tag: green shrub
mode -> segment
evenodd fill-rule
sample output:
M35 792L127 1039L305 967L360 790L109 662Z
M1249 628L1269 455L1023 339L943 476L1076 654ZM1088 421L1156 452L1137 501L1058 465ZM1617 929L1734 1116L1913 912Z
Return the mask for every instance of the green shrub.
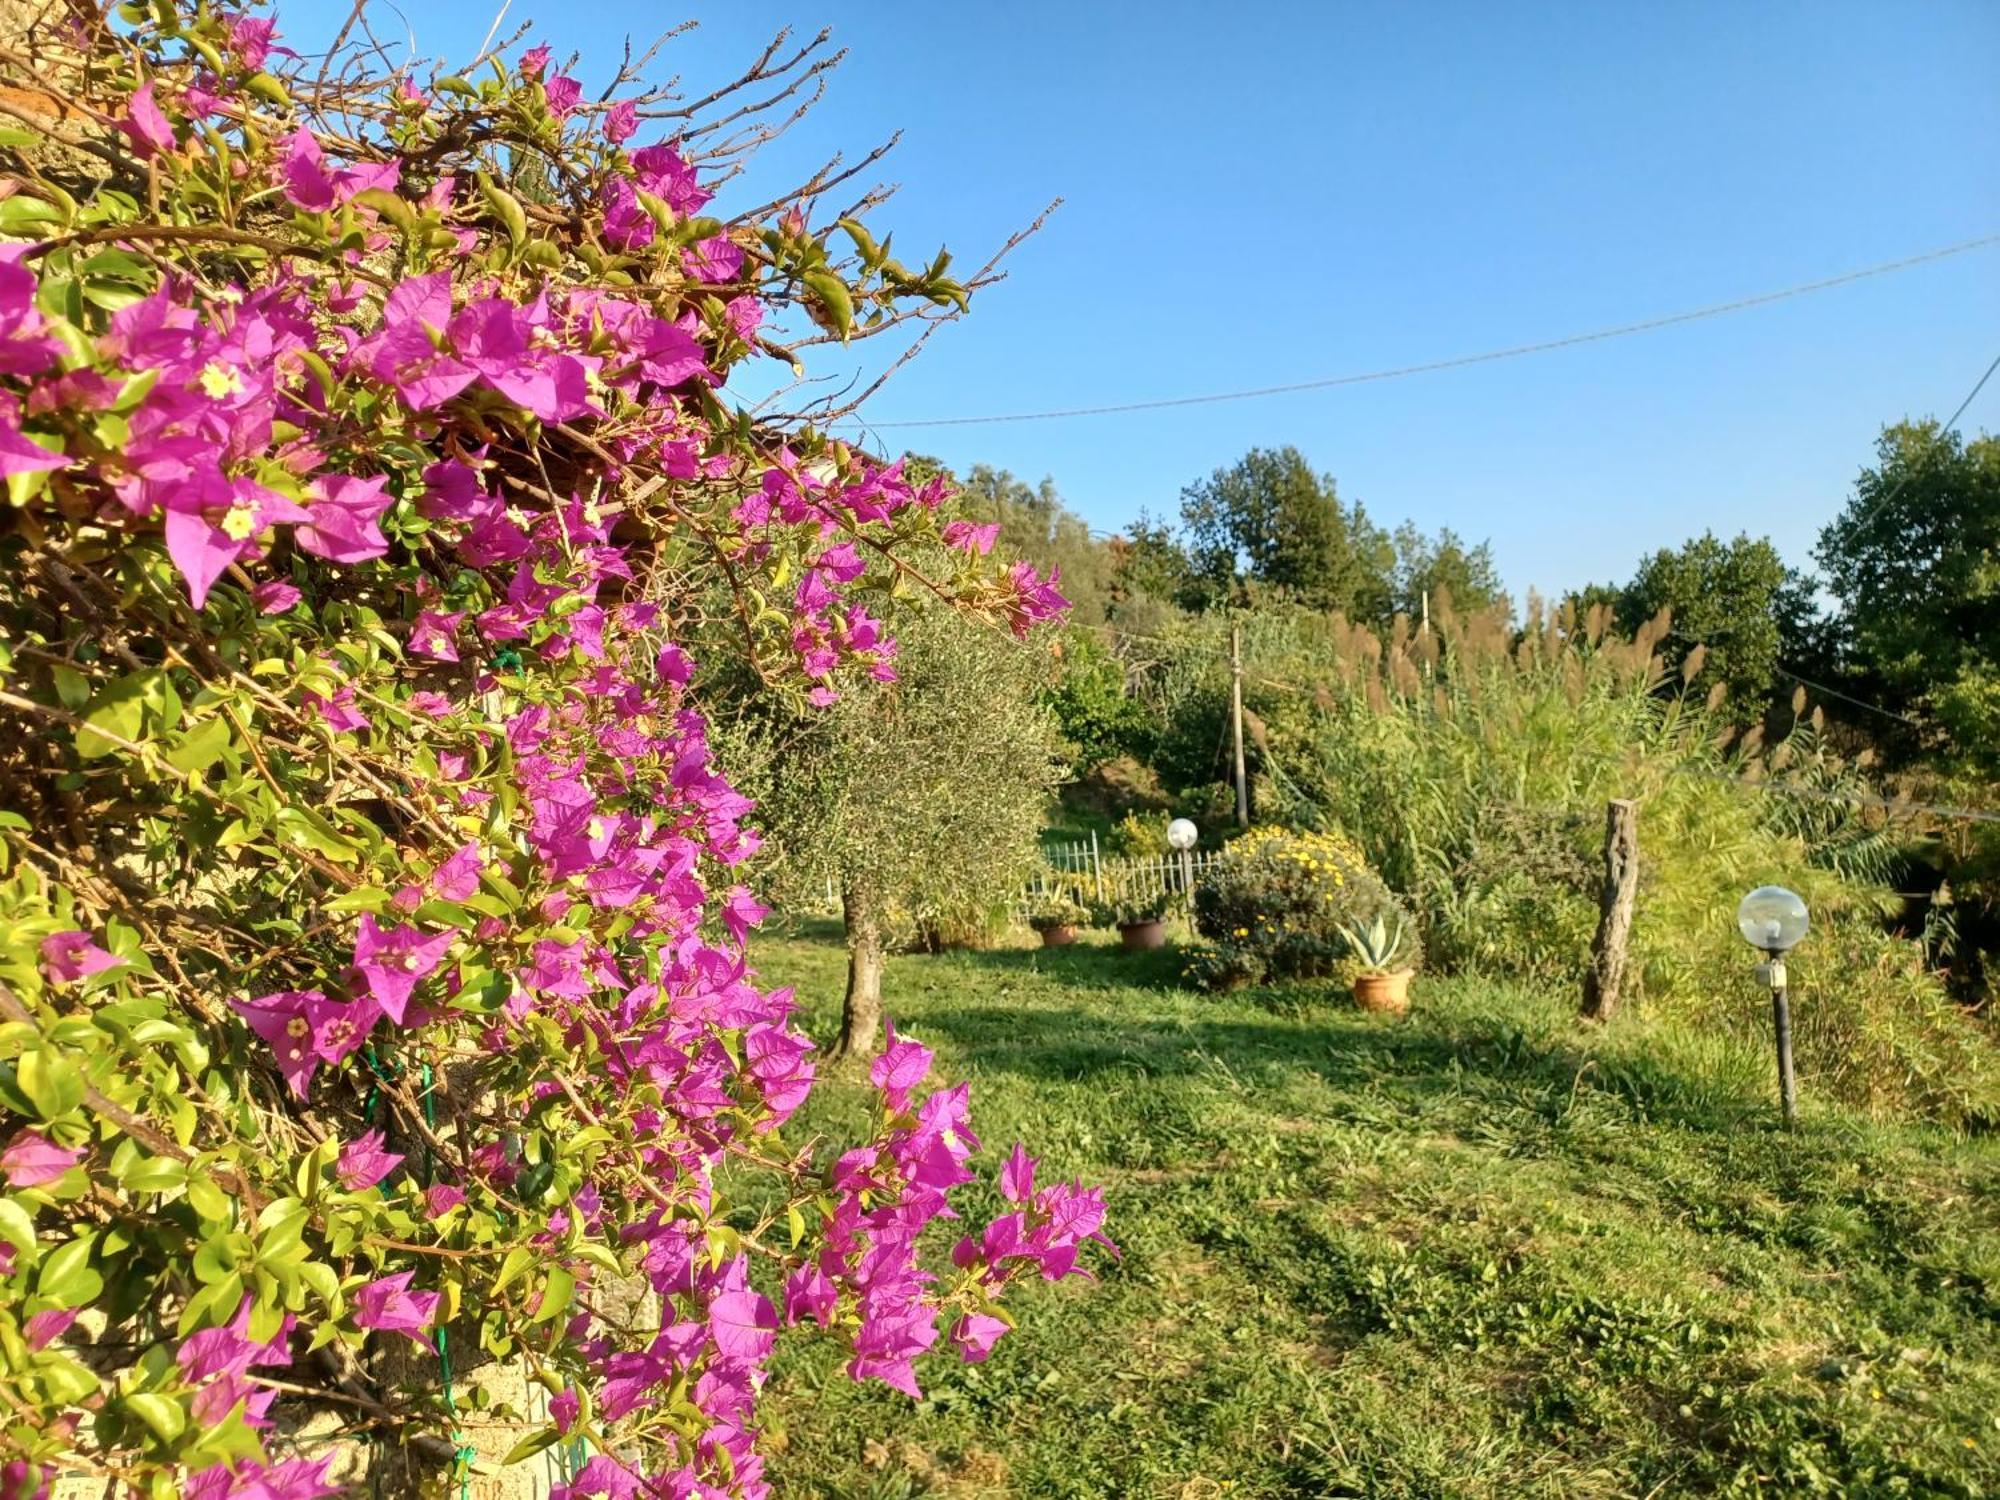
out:
M1952 1002L1938 976L1927 968L1921 944L1885 933L1866 921L1836 920L1816 927L1788 959L1794 1051L1802 1096L1832 1098L1880 1117L1913 1112L1963 1130L2000 1126L2000 1057L1985 1027ZM1676 993L1663 1012L1683 1028L1725 1033L1768 1059L1771 1046L1771 1015L1765 993L1748 978L1748 951L1739 942L1736 951L1723 956L1742 978Z
M1087 925L1091 915L1086 907L1064 890L1049 890L1036 893L1027 903L1024 915L1029 927L1038 932L1066 926L1072 927Z
M1143 816L1135 811L1128 811L1110 830L1106 839L1106 848L1114 855L1127 858L1152 858L1166 855L1170 851L1165 834L1169 819L1157 814Z
M1174 904L1174 895L1162 889L1125 892L1108 901L1093 904L1091 911L1093 925L1103 926L1140 924L1164 919Z
M1271 979L1307 979L1349 975L1356 964L1342 928L1368 925L1378 918L1408 927L1412 965L1420 958L1415 926L1385 884L1371 870L1352 841L1335 833L1296 833L1276 828L1257 828L1234 840L1197 883L1194 903L1195 927L1206 944L1189 957L1189 979L1212 989Z

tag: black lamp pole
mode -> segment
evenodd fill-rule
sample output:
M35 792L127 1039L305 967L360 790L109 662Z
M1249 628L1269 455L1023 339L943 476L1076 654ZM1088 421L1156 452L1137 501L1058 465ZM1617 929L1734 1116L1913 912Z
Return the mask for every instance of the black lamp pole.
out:
M1782 951L1768 951L1767 971L1771 990L1783 1123L1789 1129L1796 1124L1797 1109L1785 962Z

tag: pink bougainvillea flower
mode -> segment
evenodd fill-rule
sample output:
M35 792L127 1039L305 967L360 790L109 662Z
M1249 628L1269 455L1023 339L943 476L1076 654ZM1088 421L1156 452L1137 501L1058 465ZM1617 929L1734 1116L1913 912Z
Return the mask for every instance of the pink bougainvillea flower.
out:
M552 54L551 47L544 42L524 51L518 69L524 78L537 79L544 75Z
M376 1129L343 1146L336 1163L336 1173L343 1186L350 1192L360 1192L376 1185L405 1160L404 1155L384 1150L384 1134Z
M723 904L721 916L724 925L735 942L740 945L746 940L749 929L758 925L769 913L770 909L757 901L748 886L738 885L731 889Z
M740 275L745 257L743 249L725 236L713 236L696 242L685 250L682 257L683 269L695 280L710 284L732 282Z
M35 1187L55 1180L83 1160L85 1153L82 1149L60 1147L36 1131L24 1130L15 1135L4 1150L0 1150L0 1171L5 1173L10 1186L17 1188Z
M979 1313L968 1313L960 1318L953 1326L950 1337L960 1350L964 1360L969 1363L983 1362L989 1355L994 1345L1010 1328L1002 1319Z
M776 1311L768 1299L751 1290L724 1292L709 1303L709 1327L716 1351L725 1358L752 1361L759 1360L769 1353L775 1341L778 1322Z
M254 70L262 69L273 48L273 39L276 24L275 19L240 15L233 20L229 28L230 45L247 68ZM288 49L277 49L293 56Z
M401 171L398 162L364 163L343 169L327 170L319 143L309 131L297 130L287 140L283 170L285 195L294 205L309 212L325 212L350 201L359 193L372 189L395 190Z
M43 973L53 984L70 984L126 962L98 946L88 931L72 930L53 934L43 940L40 946Z
M954 520L946 524L941 533L941 540L948 546L958 548L974 555L986 555L999 537L1000 527L998 522L981 525L965 520Z
M0 410L0 479L22 473L50 471L66 467L70 461L64 454L52 451L27 437L4 410Z
M870 1067L870 1082L883 1092L885 1102L892 1111L901 1112L907 1108L911 1095L927 1074L933 1061L933 1051L912 1040L898 1038L892 1021L885 1023L886 1046Z
M631 160L640 186L666 201L677 214L693 214L708 203L713 194L698 182L694 169L672 145L662 144L643 148L633 153Z
M435 1184L426 1191L426 1215L432 1219L440 1218L466 1202L467 1196L461 1188L448 1184Z
M234 1467L220 1463L189 1475L183 1492L184 1500L326 1500L346 1493L346 1486L332 1482L329 1471L339 1456L337 1452L315 1459L289 1459L274 1465L239 1461Z
M153 84L149 80L131 96L126 117L119 124L119 129L131 142L135 151L142 159L151 157L159 152L173 150L175 139L171 125L156 103Z
M563 1391L550 1399L548 1407L549 1414L559 1434L567 1435L576 1422L581 1410L580 1398L574 1388L566 1387Z
M1058 618L1069 610L1070 602L1057 590L1060 569L1052 566L1046 579L1041 578L1032 564L1023 561L1014 563L1008 572L1009 581L1016 591L1016 598L1010 609L1010 625L1017 636L1024 637L1032 625Z
M355 346L350 360L393 388L415 410L429 410L452 398L478 378L478 372L440 348L452 319L451 273L442 271L407 279L391 291L385 302L381 328Z
M322 1063L337 1064L358 1049L382 1013L371 1001L336 1002L317 991L275 992L255 999L230 1001L231 1005L272 1049L281 1072L299 1098L305 1098L312 1075Z
M356 694L352 684L344 684L329 697L305 691L301 696L301 703L316 714L328 729L336 733L349 733L372 727L372 721L354 705Z
M197 1330L181 1342L174 1359L189 1382L206 1381L222 1375L240 1375L257 1365L285 1366L292 1363L288 1345L297 1320L290 1314L285 1315L277 1332L266 1342L258 1342L248 1337L253 1300L246 1294L229 1325Z
M612 105L606 112L604 122L604 134L612 144L621 144L635 134L638 124L638 115L636 102L624 99Z
M451 342L459 358L496 391L548 423L564 421L591 410L586 373L595 364L567 354L550 355L538 347L539 334L546 326L546 307L539 301L525 310L501 298L485 298L466 307L450 323Z
M465 617L465 611L447 613L425 610L420 613L412 626L408 641L409 649L437 660L456 663L460 658L454 638L460 623Z
M575 109L581 98L581 86L575 78L560 75L546 80L545 94L551 113L560 118Z
M396 1024L404 1024L410 998L417 984L437 968L456 937L451 931L429 937L406 924L386 931L377 926L372 914L362 914L354 947L354 966L367 982L372 999Z
M30 1316L25 1320L24 1331L29 1349L35 1351L41 1350L66 1331L75 1322L81 1308L47 1310Z
M0 248L0 374L25 375L43 371L61 355L63 344L48 331L48 324L35 302L39 279L21 260L31 247L21 242Z
M838 1301L838 1289L818 1264L809 1262L789 1272L785 1284L786 1321L793 1324L808 1316L823 1327L828 1325Z
M1018 1204L1028 1203L1034 1197L1034 1179L1037 1162L1027 1154L1023 1145L1017 1142L1001 1169L999 1184L1002 1195L1007 1201Z
M172 488L165 496L164 528L169 555L185 578L192 604L199 610L211 589L226 567L257 547L261 534L276 523L305 521L307 513L288 498L245 479L229 479L209 461L200 465L186 483Z
M302 598L301 591L289 581L278 579L271 579L255 586L251 592L252 601L261 613L269 615L287 612L299 604Z
M406 1271L376 1280L361 1287L354 1293L354 1322L360 1328L386 1332L406 1332L420 1345L428 1342L422 1335L434 1322L442 1297L438 1292L410 1292L408 1288L414 1273Z
M311 506L298 517L302 522L292 534L301 549L337 564L350 564L382 557L389 548L378 521L394 500L385 491L387 478L379 475L366 479L344 476L325 476L313 482Z
M434 869L429 878L431 890L440 898L449 901L463 901L478 891L483 862L478 841L464 844Z

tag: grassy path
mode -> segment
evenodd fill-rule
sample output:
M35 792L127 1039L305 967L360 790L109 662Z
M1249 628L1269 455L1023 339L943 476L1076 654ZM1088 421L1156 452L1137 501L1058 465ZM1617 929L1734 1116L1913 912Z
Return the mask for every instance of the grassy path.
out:
M1213 1000L1174 988L1172 959L1093 948L897 959L886 992L896 1022L938 1050L942 1076L970 1078L987 1173L1019 1136L1058 1174L1107 1183L1122 1258L1097 1283L1035 1288L1017 1302L1023 1325L983 1367L938 1357L923 1368L925 1403L847 1382L830 1347L797 1340L767 1400L779 1493L789 1496L1634 1496L1714 1493L2000 1495L2000 1144L1815 1112L1794 1138L1769 1128L1761 1102L1710 1080L1637 1024L1597 1043L1578 1035L1559 1000L1466 981L1422 982L1412 1016L1396 1023L1261 992ZM797 984L814 1035L832 1034L843 958L828 934L810 931L758 945L764 980ZM838 1130L861 1108L853 1088L822 1088L804 1125Z

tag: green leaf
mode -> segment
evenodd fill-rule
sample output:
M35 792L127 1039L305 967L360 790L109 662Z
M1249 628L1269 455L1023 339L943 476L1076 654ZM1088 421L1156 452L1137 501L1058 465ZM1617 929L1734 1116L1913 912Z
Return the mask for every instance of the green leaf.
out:
M477 183L482 196L505 226L511 243L518 249L526 243L528 231L524 209L519 201L495 184L485 172L477 174Z
M341 864L358 859L360 851L353 843L341 836L324 817L310 809L291 806L279 809L276 820L277 829L290 843L313 850Z
M290 109L293 101L279 80L269 73L260 71L246 80L245 86L250 93L281 109Z
M16 1063L16 1084L43 1120L52 1121L70 1113L82 1103L85 1091L85 1079L77 1064L53 1049L39 1048L23 1054Z
M186 1185L188 1175L186 1165L173 1157L153 1156L141 1159L117 1177L120 1185L134 1192L168 1192Z
M37 234L61 222L61 212L51 204L25 194L17 194L0 202L0 233L24 237Z
M40 1253L33 1218L19 1202L11 1198L0 1198L0 1239L9 1243L27 1265L32 1265Z
M561 1433L552 1426L532 1433L522 1439L507 1452L500 1462L502 1467L517 1463L544 1451L561 1440Z
M371 188L358 193L352 201L359 205L371 208L406 234L416 234L420 226L418 217L409 203L397 194L378 188Z
M215 1182L207 1172L198 1169L188 1174L186 1184L189 1203L202 1220L213 1223L227 1224L233 1222L232 1200Z
M573 1299L576 1283L575 1276L565 1268L558 1266L550 1270L544 1286L540 1303L530 1320L531 1325L541 1323L566 1313Z
M811 290L823 305L836 332L843 341L849 337L853 319L853 305L849 289L839 276L824 270L807 271L801 278L806 287Z
M88 727L77 732L75 743L77 754L86 759L102 757L125 749L123 742L135 744L146 742L149 716L157 727L166 728L179 716L180 703L164 673L156 669L128 673L109 684L96 695L83 716Z
M187 1413L180 1403L163 1394L152 1392L139 1392L124 1397L120 1405L140 1419L163 1443L171 1444L186 1430Z
M167 751L164 757L169 765L185 774L196 775L203 773L232 748L232 728L226 718L218 716L201 722L183 733L173 748Z
M95 1232L70 1240L44 1257L36 1279L36 1293L62 1308L82 1307L92 1301L103 1289L102 1277L89 1265L96 1238Z
M517 1246L506 1254L491 1290L492 1295L496 1300L504 1290L530 1268L538 1258L537 1252L529 1248Z

